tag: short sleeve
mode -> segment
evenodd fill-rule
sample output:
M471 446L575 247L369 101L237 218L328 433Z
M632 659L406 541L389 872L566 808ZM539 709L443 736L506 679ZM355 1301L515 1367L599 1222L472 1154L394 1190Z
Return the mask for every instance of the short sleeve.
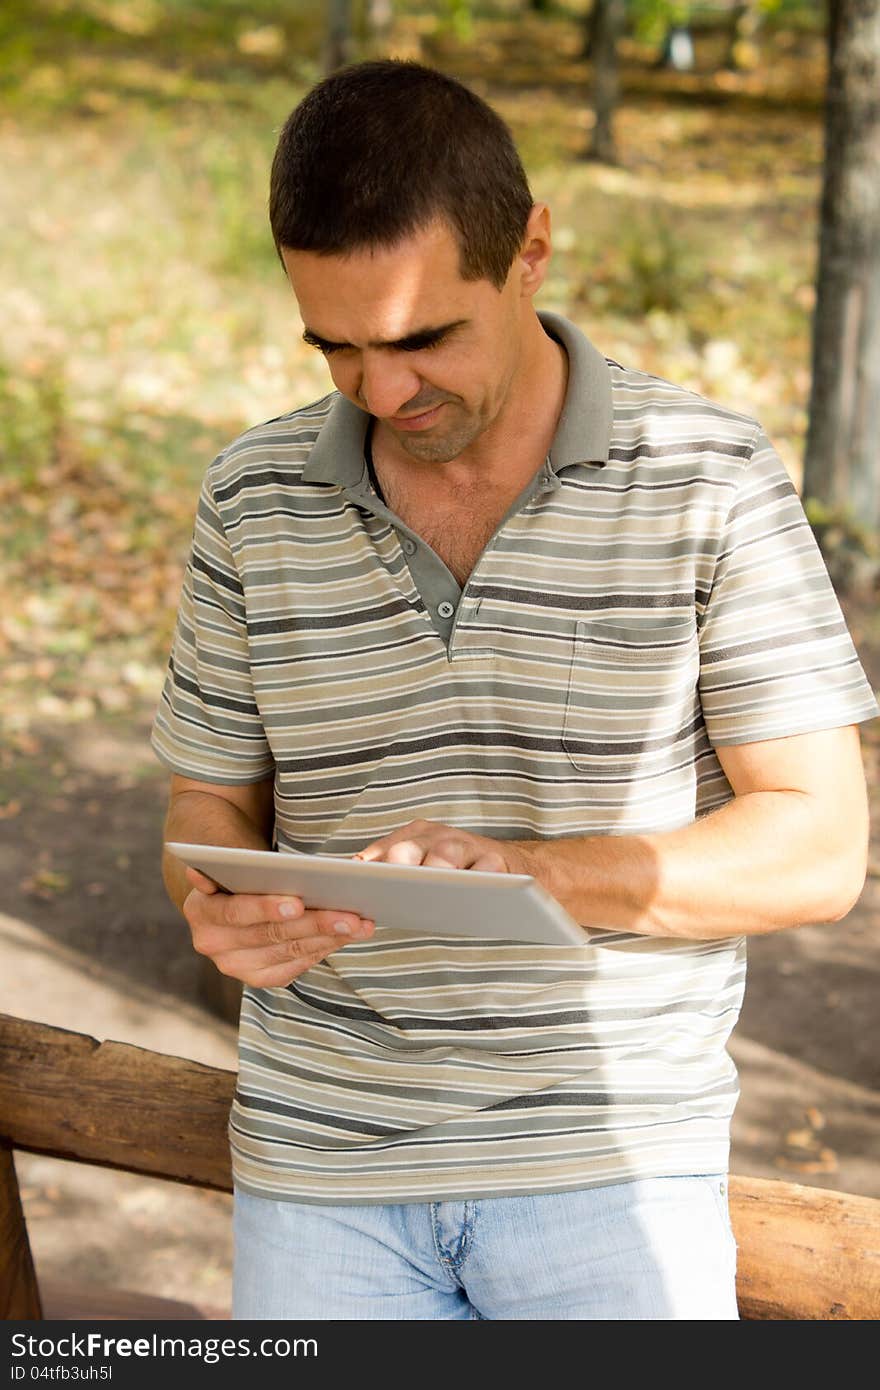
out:
M223 784L251 783L265 779L275 768L256 701L251 675L244 590L211 487L209 470L201 489L190 556L185 572L177 621L165 682L152 730L151 743L158 758L176 773L201 781Z
M700 655L699 690L707 733L713 746L738 744L839 727L867 720L880 713L873 691L861 665L818 546L793 483L763 430L757 432L750 461L744 468L720 538L711 586L699 625Z

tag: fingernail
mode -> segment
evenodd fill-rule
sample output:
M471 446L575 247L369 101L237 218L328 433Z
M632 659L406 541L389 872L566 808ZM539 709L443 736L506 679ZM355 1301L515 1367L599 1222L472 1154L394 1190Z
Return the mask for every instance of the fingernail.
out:
M279 906L279 912L282 917L289 918L298 915L296 905L291 902L282 902Z
M346 935L351 935L353 930L351 926L344 922L340 921L333 924L333 929L337 934Z

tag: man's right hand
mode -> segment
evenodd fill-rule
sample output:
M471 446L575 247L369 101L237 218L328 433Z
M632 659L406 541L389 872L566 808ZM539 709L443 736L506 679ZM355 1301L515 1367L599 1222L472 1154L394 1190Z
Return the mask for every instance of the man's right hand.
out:
M193 886L181 907L189 925L195 950L211 958L220 972L256 987L284 987L310 967L349 942L371 938L376 924L351 912L307 909L300 898L277 895L229 894L220 890L215 882L196 870L187 867L186 878Z

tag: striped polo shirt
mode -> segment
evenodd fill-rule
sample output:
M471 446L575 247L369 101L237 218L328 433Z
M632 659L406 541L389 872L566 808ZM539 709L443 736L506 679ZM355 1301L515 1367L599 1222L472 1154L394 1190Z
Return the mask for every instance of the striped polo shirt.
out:
M156 755L176 772L208 783L249 783L274 773L277 850L345 856L418 817L504 840L670 832L723 805L734 796L713 748L857 723L879 712L794 487L758 423L670 383L607 359L563 316L542 311L541 323L569 354L567 397L549 455L498 525L462 589L436 553L386 506L373 488L364 447L369 417L337 393L242 433L206 471L167 678L152 734ZM561 947L423 934L417 919L407 931L378 928L372 941L347 945L282 988L243 990L239 1077L229 1125L235 1185L264 1198L340 1203L403 1202L557 1192L643 1177L725 1171L738 1079L725 1045L740 1011L745 971L744 937L697 941L648 937L585 921L583 946Z

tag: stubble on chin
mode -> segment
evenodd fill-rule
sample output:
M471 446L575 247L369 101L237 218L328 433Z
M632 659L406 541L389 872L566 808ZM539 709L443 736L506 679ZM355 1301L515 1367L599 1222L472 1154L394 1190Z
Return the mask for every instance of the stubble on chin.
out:
M405 452L416 461L441 464L454 461L482 432L484 427L482 421L471 418L444 431L442 435L431 437L400 432L396 435L398 443Z

